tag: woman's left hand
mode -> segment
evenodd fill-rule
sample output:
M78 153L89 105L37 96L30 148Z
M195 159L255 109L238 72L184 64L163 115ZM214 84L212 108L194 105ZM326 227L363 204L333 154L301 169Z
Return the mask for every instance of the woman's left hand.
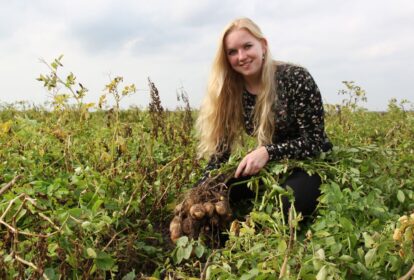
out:
M253 175L259 172L265 165L268 161L269 159L269 155L265 147L263 146L255 150L246 155L239 164L234 176L236 178L240 177L241 176L246 176Z

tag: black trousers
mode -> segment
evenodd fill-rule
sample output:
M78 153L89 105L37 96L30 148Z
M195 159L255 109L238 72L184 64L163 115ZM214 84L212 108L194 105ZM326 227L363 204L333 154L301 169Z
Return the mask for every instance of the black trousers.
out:
M317 205L317 200L321 193L320 191L321 179L318 174L308 175L303 169L294 169L282 185L283 189L289 186L293 191L294 199L294 205L297 212L301 212L303 216L308 216L313 213ZM230 194L230 204L236 203L242 200L250 200L255 197L255 193L249 189L246 185L239 185L231 189ZM289 212L290 204L288 199L285 195L282 199L283 205L283 211L285 215ZM235 183L241 179L232 179L228 184ZM244 180L247 178L243 178L240 180Z

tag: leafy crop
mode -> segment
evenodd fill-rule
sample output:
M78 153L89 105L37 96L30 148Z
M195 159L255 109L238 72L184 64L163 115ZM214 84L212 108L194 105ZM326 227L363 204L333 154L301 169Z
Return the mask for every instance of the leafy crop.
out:
M388 279L410 279L414 262L413 219L414 114L408 101L391 100L387 112L369 112L358 105L365 100L365 92L351 82L345 83L345 90L340 92L345 98L343 104L326 106L326 128L335 148L317 159L302 161L288 160L270 164L259 174L249 179L248 184L257 194L252 211L246 216L238 216L226 234L228 239L222 248L208 248L202 239L194 240L182 236L175 245L170 242L168 228L176 201L200 178L204 163L196 157L196 141L193 131L193 119L197 112L191 110L187 94L182 89L177 93L181 104L174 112L163 108L155 84L149 79L151 99L148 110L136 108L121 110L120 103L125 95L137 94L134 84L122 86L123 77L116 77L109 83L97 104L82 102L88 90L71 74L61 79L62 56L48 65L50 73L38 77L51 94L51 107L35 106L22 103L1 106L0 116L0 279L131 279L147 277L181 279L195 278L220 279ZM305 219L292 209L288 218L281 214L281 194L292 196L280 186L290 171L297 167L319 174L323 181L318 208L314 216ZM234 168L243 153L255 146L255 140L246 136L246 147L235 152L221 171ZM112 97L114 106L105 104Z

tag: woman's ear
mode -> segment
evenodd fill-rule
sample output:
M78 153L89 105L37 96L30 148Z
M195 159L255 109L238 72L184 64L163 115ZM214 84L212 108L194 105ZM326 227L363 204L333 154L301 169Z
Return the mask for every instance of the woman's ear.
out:
M261 44L263 53L265 54L267 52L268 44L266 39L265 38L261 38L263 39L260 39Z

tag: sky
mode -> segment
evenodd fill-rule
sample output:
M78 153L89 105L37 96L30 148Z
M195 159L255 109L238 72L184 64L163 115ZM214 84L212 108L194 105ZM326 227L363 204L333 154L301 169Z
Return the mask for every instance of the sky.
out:
M342 81L353 81L366 91L367 103L362 105L371 110L385 110L391 98L414 100L412 85L414 75L414 0L293 0L289 1L275 0L172 0L168 1L154 0L119 1L111 0L73 0L69 1L37 0L0 0L0 103L10 103L24 100L38 105L51 100L47 92L36 78L50 71L40 60L51 61L63 53L61 74L64 78L71 71L89 91L84 102L97 102L112 77L123 76L125 85L134 83L138 89L137 93L121 101L122 107L135 106L146 108L149 101L148 76L159 89L162 105L172 109L180 105L175 95L182 89L187 92L191 106L198 109L204 95L212 62L222 30L233 18L250 17L260 26L268 41L272 53L275 59L299 64L307 68L320 88L325 103L334 104L340 103L343 98L337 92L345 88Z

